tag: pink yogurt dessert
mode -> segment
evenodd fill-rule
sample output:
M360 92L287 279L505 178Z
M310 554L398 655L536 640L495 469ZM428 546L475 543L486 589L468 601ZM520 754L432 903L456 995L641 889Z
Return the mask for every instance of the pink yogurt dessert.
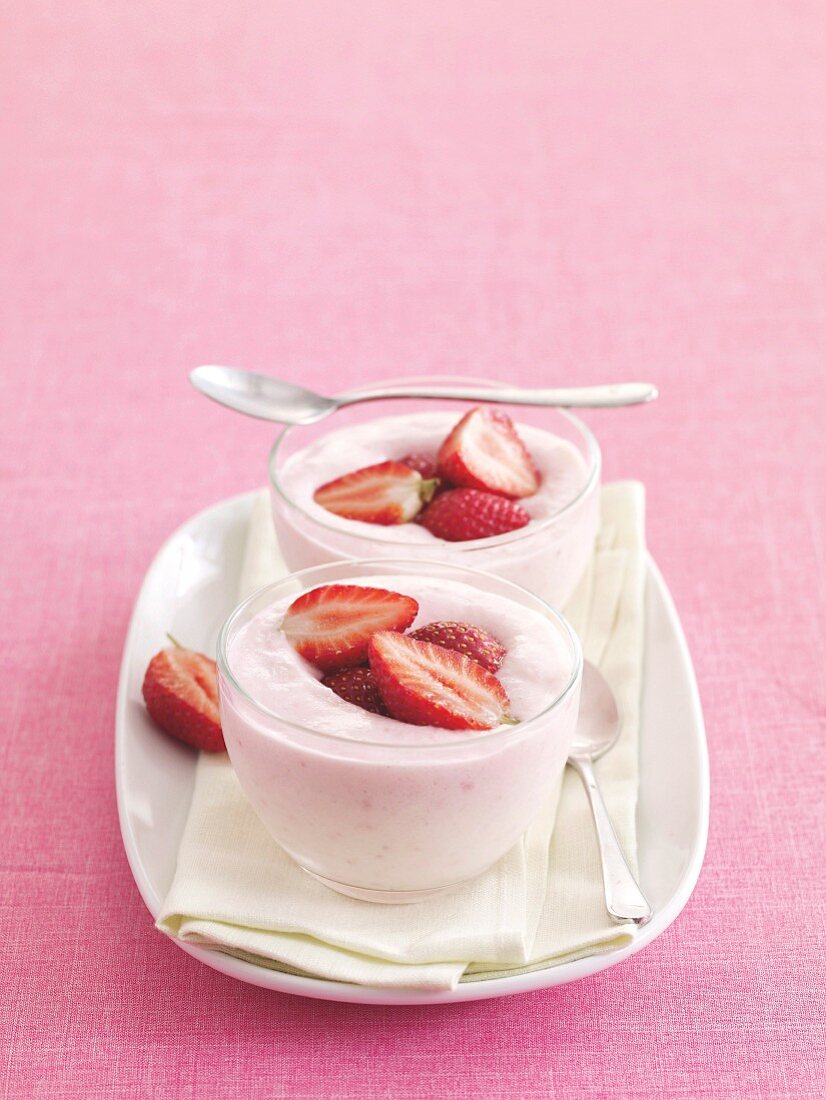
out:
M414 557L482 569L522 585L557 607L565 603L582 575L593 548L598 522L600 457L598 445L586 427L570 414L553 410L544 411L545 420L555 431L520 423L515 425L537 468L541 479L536 492L515 502L531 516L527 526L493 537L457 542L444 541L416 522L382 526L333 514L313 499L314 492L321 486L355 470L413 454L434 455L463 412L455 408L381 416L319 433L318 427L295 427L283 431L270 456L270 479L275 525L281 551L289 569L299 569L336 560L384 557Z
M529 592L496 577L445 564L385 561L336 563L291 576L259 592L237 608L220 633L218 662L222 726L230 757L244 791L275 840L303 868L334 889L362 899L388 902L413 901L478 875L513 847L551 795L565 766L577 719L582 669L580 643L562 615ZM510 698L510 715L519 722L481 731L410 724L358 708L321 684L322 673L297 654L279 627L287 609L300 594L330 583L382 588L412 597L420 605L411 631L433 621L469 621L498 638L507 652L497 676Z

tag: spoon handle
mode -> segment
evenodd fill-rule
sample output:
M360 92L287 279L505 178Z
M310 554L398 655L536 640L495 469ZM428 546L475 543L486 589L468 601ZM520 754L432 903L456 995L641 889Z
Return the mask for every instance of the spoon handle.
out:
M640 926L645 924L651 919L652 911L627 864L603 799L590 758L585 756L571 756L568 761L578 773L586 789L594 818L602 867L605 899L607 910L615 921L630 921Z
M592 408L625 406L649 402L657 397L658 391L651 383L631 382L581 387L526 389L512 387L492 388L421 386L414 385L348 392L336 395L336 401L341 405L390 398L438 398L521 405Z

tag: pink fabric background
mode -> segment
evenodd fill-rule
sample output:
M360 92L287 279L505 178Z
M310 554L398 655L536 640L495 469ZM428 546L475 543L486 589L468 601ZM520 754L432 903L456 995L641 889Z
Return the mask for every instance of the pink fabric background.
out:
M4 1097L634 1097L811 1097L823 1095L826 882L824 740L824 338L826 334L826 11L816 0L785 3L283 3L4 0L0 180L3 211L0 608L2 668L0 766L0 1094ZM154 931L131 878L119 840L113 785L113 696L126 622L145 567L169 530L202 506L262 482L269 428L228 415L191 392L184 372L203 360L257 366L328 390L391 373L449 371L566 383L646 377L662 385L656 407L590 417L605 446L608 476L638 476L649 486L650 541L683 614L707 713L714 799L707 861L696 893L678 923L640 956L588 981L519 998L435 1009L366 1009L270 995L206 970Z

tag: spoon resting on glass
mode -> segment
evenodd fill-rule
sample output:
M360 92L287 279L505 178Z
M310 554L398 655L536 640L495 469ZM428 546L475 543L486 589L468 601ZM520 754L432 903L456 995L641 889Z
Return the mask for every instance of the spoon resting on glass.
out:
M473 386L404 385L359 389L328 397L276 378L237 368L210 365L197 367L189 373L190 381L199 392L219 403L246 415L286 424L309 424L320 420L346 405L391 398L435 398L493 403L571 408L601 408L625 406L649 402L657 397L658 391L652 384L632 382L568 388L521 389L516 387L477 388Z
M603 799L593 768L593 762L611 749L619 738L622 722L614 695L606 680L593 664L584 660L580 709L575 738L567 762L579 775L586 789L595 823L603 875L605 902L610 915L614 920L644 925L651 919L652 910L627 864Z

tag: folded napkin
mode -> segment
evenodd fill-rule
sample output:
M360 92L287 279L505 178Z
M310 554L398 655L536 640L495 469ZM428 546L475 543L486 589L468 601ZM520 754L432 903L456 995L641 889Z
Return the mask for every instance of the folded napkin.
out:
M335 894L299 869L271 838L244 797L227 757L200 755L194 793L179 852L175 877L156 924L162 931L185 942L209 946L278 970L391 988L451 989L460 981L517 973L626 945L634 932L610 921L604 908L601 874L589 806L579 780L569 770L549 796L543 812L516 847L486 873L458 889L411 905L378 905ZM633 866L636 854L637 731L642 668L644 561L644 497L641 485L625 482L602 488L602 522L595 553L566 613L582 639L586 656L600 666L615 691L625 720L620 742L598 765L599 778L621 843ZM255 499L238 598L286 573L277 549L266 492Z

